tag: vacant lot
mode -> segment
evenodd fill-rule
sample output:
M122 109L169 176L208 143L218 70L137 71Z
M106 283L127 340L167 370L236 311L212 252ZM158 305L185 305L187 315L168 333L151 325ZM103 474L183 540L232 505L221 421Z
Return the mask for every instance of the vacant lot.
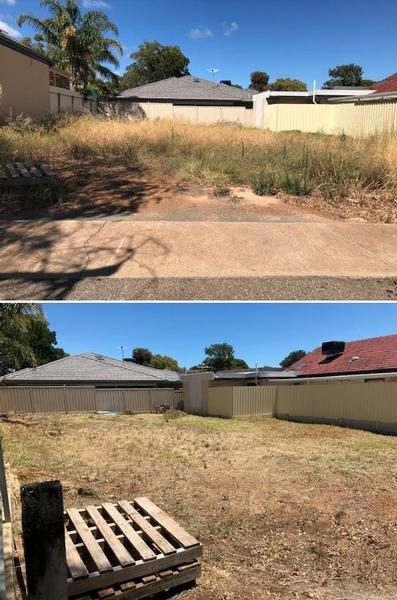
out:
M355 140L344 137L296 133L275 133L228 124L202 125L165 121L120 121L89 117L56 120L46 125L19 123L0 129L0 164L15 161L29 162L47 161L57 172L61 181L59 202L54 206L40 195L36 198L30 196L24 203L13 194L3 194L0 198L0 216L8 218L12 214L19 217L46 216L65 218L74 216L125 215L165 209L172 215L184 202L190 207L189 195L197 196L193 206L200 215L200 209L216 211L215 198L222 204L223 213L233 210L239 202L244 206L245 194L249 189L259 197L278 198L280 206L287 204L313 210L327 216L391 223L397 221L397 146L394 135ZM260 203L254 203L254 211L260 211Z
M202 541L205 547L203 576L199 587L181 593L182 600L256 600L268 598L363 599L397 599L397 439L332 427L295 424L269 419L229 421L188 416L142 416L57 415L21 417L26 424L2 423L7 459L22 483L58 478L63 482L66 506L78 506L107 499L120 499L146 495L168 510Z

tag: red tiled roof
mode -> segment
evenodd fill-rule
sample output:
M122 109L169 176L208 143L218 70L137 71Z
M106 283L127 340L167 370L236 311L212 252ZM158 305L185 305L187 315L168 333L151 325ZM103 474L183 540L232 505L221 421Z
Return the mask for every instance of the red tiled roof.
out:
M296 371L299 376L314 376L357 373L365 373L377 371L384 371L397 370L397 334L393 335L346 342L345 351L341 354L334 357L327 357L322 354L321 347L316 349L292 365L289 369Z
M372 89L376 90L376 92L397 92L397 73L396 73L392 75L379 82L375 83L372 87Z

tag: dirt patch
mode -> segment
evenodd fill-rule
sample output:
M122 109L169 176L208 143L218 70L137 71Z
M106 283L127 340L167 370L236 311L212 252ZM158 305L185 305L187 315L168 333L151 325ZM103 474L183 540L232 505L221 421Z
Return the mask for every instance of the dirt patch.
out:
M199 587L180 593L184 600L247 600L308 598L325 599L397 599L397 465L396 461L397 439L332 427L296 424L267 419L229 421L186 416L170 419L165 416L137 416L105 417L94 415L55 415L24 417L32 426L2 423L7 459L22 483L57 478L63 482L66 506L80 506L87 502L147 495L167 509L205 544L203 576ZM49 431L57 431L57 436L45 435Z
M230 221L319 221L327 219L316 214L316 208L289 204L282 197L257 197L248 187L226 187L225 195L216 195L216 187L199 185L191 182L181 182L175 177L151 173L146 169L134 166L84 163L75 161L66 164L62 162L52 165L60 181L59 200L52 202L48 201L46 193L25 193L18 195L0 195L0 219L37 219L41 218L62 219L80 218L93 219L177 220Z
M335 219L335 218L358 222L386 223L388 224L397 223L397 196L394 194L388 194L384 193L380 195L368 194L361 194L360 197L345 198L334 200L327 200L320 195L314 195L302 197L283 196L283 200L286 204L307 208L305 209L315 211L328 218Z

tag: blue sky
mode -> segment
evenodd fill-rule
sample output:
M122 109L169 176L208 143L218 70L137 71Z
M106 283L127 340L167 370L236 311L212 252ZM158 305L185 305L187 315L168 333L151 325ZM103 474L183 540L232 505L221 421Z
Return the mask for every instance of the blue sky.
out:
M120 28L120 38L126 49L121 69L129 62L128 56L142 41L156 39L165 44L178 44L191 60L190 71L196 75L209 78L208 68L219 68L218 79L230 79L242 85L247 85L252 70L267 70L273 80L281 76L301 78L311 87L315 78L320 86L328 77L328 69L338 64L354 62L362 65L368 78L379 80L397 71L397 2L392 0L331 0L320 2L316 0L198 0L81 0L86 5L100 5ZM0 28L16 28L16 18L22 12L31 12L37 15L45 14L39 7L39 0L0 0ZM21 33L30 34L26 26Z
M120 358L120 345L126 346L126 355L130 355L132 348L139 346L147 347L154 353L165 354L177 359L181 366L188 367L201 362L204 357L203 348L213 343L226 342L233 344L237 356L247 361L250 366L277 365L291 350L303 348L308 351L320 345L324 341L335 339L345 341L368 337L397 333L397 303L379 304L271 304L174 304L113 304L45 303L43 306L51 327L56 331L59 345L70 354L91 351Z

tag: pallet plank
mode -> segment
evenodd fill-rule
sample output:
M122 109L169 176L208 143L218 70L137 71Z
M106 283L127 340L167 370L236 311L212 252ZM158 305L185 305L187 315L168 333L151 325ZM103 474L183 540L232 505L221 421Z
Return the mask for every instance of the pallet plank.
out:
M112 566L100 546L96 541L89 528L81 516L77 509L72 508L67 510L67 513L69 517L86 547L86 548L97 567L100 573L112 570Z
M65 528L66 555L67 565L71 575L73 579L78 579L89 575L88 571L79 553L72 542L68 533Z
M112 529L99 512L94 506L87 506L86 508L87 512L109 546L119 562L123 566L130 565L135 563L134 559L123 545Z
M137 525L142 531L145 534L152 540L161 551L163 554L167 555L175 552L176 550L161 534L158 530L153 527L143 516L126 501L120 501L118 504L125 512Z
M26 178L30 178L31 176L28 170L23 163L19 162L16 162L15 165L16 168L22 176L22 177Z
M143 581L137 583L132 589L126 590L114 588L112 596L107 596L107 598L122 600L139 600L145 598L151 597L160 592L171 589L196 580L201 576L201 566L197 563L193 568L182 573L173 573L173 576L168 579L163 579L159 577L155 577L155 579L145 584ZM99 593L95 593L90 596L90 600L101 600Z
M137 577L141 577L155 572L164 571L194 559L199 559L202 555L202 546L201 545L185 550L179 550L174 554L166 556L161 555L154 561L145 562L139 561L134 565L118 570L101 574L92 574L86 579L74 580L68 579L68 593L70 597L77 596L99 588L129 581ZM100 577L100 585L97 584Z
M132 527L129 523L113 505L109 503L104 503L103 508L116 524L130 543L135 549L144 561L152 560L156 558L156 555L146 543Z
M198 540L197 540L187 532L169 515L158 507L151 501L148 498L142 497L134 500L134 503L151 516L155 522L156 522L175 539L185 548L189 548L200 544Z
M13 179L17 179L19 178L19 174L18 173L15 169L13 164L9 163L7 165L7 169L11 178Z
M42 163L39 165L41 169L47 177L54 177L55 175L55 174L46 163Z

